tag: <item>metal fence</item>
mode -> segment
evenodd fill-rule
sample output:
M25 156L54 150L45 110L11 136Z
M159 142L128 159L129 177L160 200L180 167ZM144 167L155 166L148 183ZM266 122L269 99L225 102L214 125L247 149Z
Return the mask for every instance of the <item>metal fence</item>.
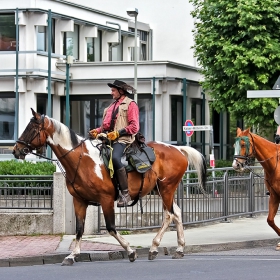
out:
M53 209L53 176L31 175L32 176L6 175L0 175L0 209Z
M187 171L176 192L175 199L182 212L183 225L203 223L218 220L226 220L231 217L246 215L252 215L256 213L268 211L268 197L264 183L263 176L263 170L261 166L259 167L252 167L252 172L237 173L231 168L216 168L208 170L208 177L206 187L206 194L203 194L198 185L195 171ZM143 198L143 214L141 214L141 208L139 203L133 207L123 208L116 208L116 225L118 230L136 230L157 228L161 227L163 217L162 202L159 196L151 194ZM105 224L101 209L99 217L100 230L105 229Z
M253 172L238 173L234 172L232 168L217 168L208 170L208 178L205 191L206 195L202 193L198 186L196 175L196 171L187 171L176 192L175 199L181 209L183 224L186 225L195 224L218 220L226 220L231 217L246 215L252 215L256 213L268 211L268 198L263 178L263 171L262 167L252 167ZM53 176L0 176L0 209L53 209ZM163 216L162 199L157 195L151 193L142 199L142 209L139 203L132 207L124 208L119 208L115 207L116 213L116 225L118 230L130 230L151 229L161 227ZM95 208L98 213L98 231L105 229L105 223L101 207Z

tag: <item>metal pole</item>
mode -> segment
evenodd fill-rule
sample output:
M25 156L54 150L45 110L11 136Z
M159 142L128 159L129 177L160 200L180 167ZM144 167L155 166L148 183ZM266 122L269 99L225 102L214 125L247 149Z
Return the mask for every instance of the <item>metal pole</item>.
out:
M134 59L134 87L136 91L136 93L134 95L134 100L137 104L137 63L138 57L137 40L137 14L135 17L135 42Z
M19 53L19 29L18 20L19 22L18 13L18 8L16 8L16 82L15 88L16 86L16 91L15 110L15 116L14 135L14 139L18 139L18 135L19 109L19 100L18 85L18 81L19 65L19 61L18 57Z
M66 126L70 127L70 108L69 91L70 84L69 79L69 70L70 66L67 60L66 62L66 117L65 115L66 119Z
M47 115L52 118L51 98L51 54L52 40L51 36L52 24L52 19L51 21L52 15L51 10L48 10L48 98Z
M183 118L182 120L183 124L184 124L187 118L186 108L187 104L187 85L186 78L183 78L183 89L182 87L183 95ZM183 130L183 145L186 145L186 135ZM189 144L188 145L189 147Z
M204 125L205 125L205 96L204 92L200 93L202 94L202 120L201 124ZM202 154L204 155L206 154L205 141L205 131L203 131L202 134L202 140L201 138L202 142Z
M155 77L153 77L153 141L155 141Z
M48 11L48 96L47 111L47 115L50 117L52 117L52 112L51 103L52 105L51 98L52 98L51 93L51 56L52 48L51 50L52 44L52 38L51 34L52 28L52 14L50 8ZM51 150L49 146L48 146L46 151L47 157L51 158Z

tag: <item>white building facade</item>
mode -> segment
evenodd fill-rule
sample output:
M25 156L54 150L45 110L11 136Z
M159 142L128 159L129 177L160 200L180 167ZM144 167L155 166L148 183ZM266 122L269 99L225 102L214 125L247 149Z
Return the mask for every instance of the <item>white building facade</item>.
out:
M137 100L140 110L140 128L147 141L154 140L177 144L187 144L187 138L182 128L186 119L191 119L195 125L213 124L207 96L198 83L203 78L198 72L198 67L191 48L193 44L192 36L193 20L190 15L191 5L184 0L171 1L167 0L139 1L110 0L96 1L30 0L1 1L0 21L0 153L10 153L11 148L31 118L31 108L65 123L77 133L86 137L90 129L100 126L103 110L113 101L107 83L119 79L133 86L135 75L134 69L135 21L125 13L129 7L138 8L137 27L138 34L137 45ZM191 145L207 155L209 154L209 132L195 132L191 139ZM226 157L226 148L221 148L215 157ZM217 130L219 142L227 140L226 135ZM220 118L218 126L224 125L220 123L225 116Z

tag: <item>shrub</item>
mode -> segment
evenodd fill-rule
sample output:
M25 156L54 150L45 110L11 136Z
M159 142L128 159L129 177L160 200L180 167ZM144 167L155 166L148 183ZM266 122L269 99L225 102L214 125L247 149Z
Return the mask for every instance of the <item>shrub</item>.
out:
M34 163L27 161L22 161L11 160L7 161L0 161L0 175L51 175L55 172L56 168L56 166L51 162L45 161L47 162L40 162Z

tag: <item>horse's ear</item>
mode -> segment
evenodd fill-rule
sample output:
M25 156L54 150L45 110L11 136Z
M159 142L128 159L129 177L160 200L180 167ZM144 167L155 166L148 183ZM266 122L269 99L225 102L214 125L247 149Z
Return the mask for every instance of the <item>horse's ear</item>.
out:
M249 128L245 130L245 132L250 133L250 128Z
M32 107L31 109L32 113L35 119L40 120L41 119L41 115L40 114L35 112Z
M237 131L237 137L241 132L241 130L238 126Z

